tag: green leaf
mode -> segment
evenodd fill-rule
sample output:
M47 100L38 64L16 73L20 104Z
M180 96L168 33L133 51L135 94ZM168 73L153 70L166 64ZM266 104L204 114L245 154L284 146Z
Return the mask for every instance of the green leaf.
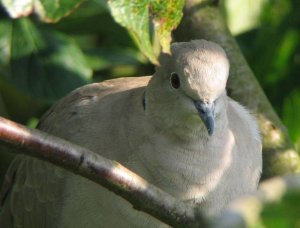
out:
M4 6L11 17L15 18L28 15L33 11L34 5L34 1L32 0L1 0L2 5Z
M299 123L300 119L299 111L300 103L300 89L296 89L286 94L284 99L283 108L282 119L288 130L294 142L297 142L300 138L300 125L294 123Z
M278 202L267 205L263 210L262 215L262 220L265 227L279 228L288 227L299 227L300 223L300 218L299 214L300 206L300 194L299 190L293 190L287 192L282 199Z
M118 23L127 28L134 41L135 41L140 50L149 58L152 63L157 63L157 61L150 41L149 26L149 1L141 1L137 0L133 1L127 0L113 0L108 2L112 14L114 18Z
M0 68L0 75L3 74L3 67L8 64L9 64L9 60L8 55L9 57L11 43L12 29L11 23L12 22L3 20L0 24L0 65L2 65L2 68Z
M96 71L103 70L107 70L121 65L136 66L146 62L146 61L145 57L141 55L138 51L133 49L115 48L94 48L96 47L85 50L86 57L91 68Z
M5 76L1 75L6 81L30 95L39 99L52 101L57 99L74 89L88 82L91 78L92 73L81 51L71 39L59 33L47 31L38 28L29 20L25 18L8 23L0 25L0 45L5 43L9 46L4 50L0 49L0 56L3 57L0 63L0 68L6 70Z
M18 18L23 16L27 16L33 12L37 14L43 21L50 22L55 22L59 20L63 17L69 14L85 0L27 0L1 0L3 5L12 18Z
M176 28L180 21L182 17L182 9L184 5L184 0L171 0L167 1L161 0L153 0L152 3L152 14L153 18L154 30L156 33L160 42L163 52L169 53L170 51L171 35L171 31Z
M160 50L156 48L157 39L164 52L169 52L171 39L171 32L179 23L182 16L182 9L184 4L184 0L172 0L168 1L156 0L109 0L108 3L112 14L115 20L123 26L127 28L133 39L142 52L147 56L152 63L157 64L158 62L157 58ZM151 25L153 25L153 37L150 36ZM152 38L155 41L152 43Z

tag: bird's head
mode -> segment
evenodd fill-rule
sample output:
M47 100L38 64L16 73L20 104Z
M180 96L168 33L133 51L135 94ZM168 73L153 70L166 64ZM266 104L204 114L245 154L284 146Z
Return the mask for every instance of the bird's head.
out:
M195 40L190 42L183 42L171 44L171 55L162 54L160 58L160 65L149 85L149 106L156 103L160 109L165 110L170 119L169 125L176 125L175 121L196 124L200 119L206 128L209 135L213 134L215 126L215 117L224 107L224 102L217 102L226 96L225 88L229 72L229 63L226 55L223 49L218 44L203 40ZM167 118L163 114L162 118Z

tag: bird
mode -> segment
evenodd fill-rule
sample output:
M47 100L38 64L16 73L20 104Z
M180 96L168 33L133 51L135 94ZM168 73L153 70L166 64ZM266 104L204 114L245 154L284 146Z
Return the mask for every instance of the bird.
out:
M230 64L224 49L216 43L205 40L194 40L187 42L174 42L171 46L171 54L163 53L159 56L159 64L152 76L119 78L86 85L75 90L60 100L45 113L38 125L39 129L84 147L122 164L148 181L181 201L194 203L203 215L212 218L222 213L223 209L236 199L246 194L250 194L256 191L262 170L262 142L255 117L246 108L227 96L226 87ZM62 227L66 228L97 227L168 227L167 225L143 212L134 210L129 202L91 181L44 161L24 155L18 155L10 166L0 195L1 201L0 227Z

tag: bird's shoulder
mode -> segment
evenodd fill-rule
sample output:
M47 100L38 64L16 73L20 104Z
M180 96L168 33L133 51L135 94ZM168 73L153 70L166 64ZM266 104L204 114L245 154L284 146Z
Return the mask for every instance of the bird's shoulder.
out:
M81 118L78 112L85 112L83 116L86 116L86 112L92 111L89 109L95 107L91 104L99 105L99 102L103 101L106 96L107 100L107 103L111 104L114 98L122 98L123 95L122 92L128 92L133 91L136 89L145 87L148 83L151 77L152 76L145 76L143 77L130 77L107 80L103 82L89 84L76 89L61 99L55 104L44 114L40 120L38 127L39 128L47 131L50 122L53 123L58 120L69 119L70 116L76 116ZM107 96L109 95L115 95L113 96ZM84 109L81 107L85 107Z
M67 98L73 97L74 98L77 96L96 96L100 98L106 95L134 89L142 87L145 87L148 83L151 77L152 76L145 76L141 77L126 77L108 80L98 83L92 83L81 87L75 90L68 95L67 94Z

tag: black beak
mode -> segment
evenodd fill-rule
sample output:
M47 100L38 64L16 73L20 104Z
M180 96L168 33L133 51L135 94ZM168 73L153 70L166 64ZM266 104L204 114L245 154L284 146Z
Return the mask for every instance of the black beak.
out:
M207 129L209 135L212 135L214 131L214 127L215 117L214 112L215 106L214 108L214 103L208 103L201 101L194 101L195 106L199 114L199 115Z

